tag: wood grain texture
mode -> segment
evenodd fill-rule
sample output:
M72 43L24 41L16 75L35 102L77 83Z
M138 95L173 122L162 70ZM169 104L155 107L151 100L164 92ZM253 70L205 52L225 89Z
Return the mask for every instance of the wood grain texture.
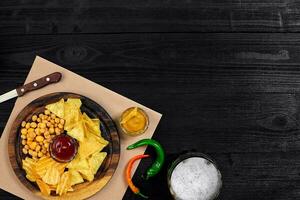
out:
M9 0L0 2L0 35L41 34L60 34L71 33L75 34L90 33L101 33L164 32L273 32L299 32L300 28L299 13L300 4L296 1L286 0L221 0L214 1L204 0L203 1L179 0L170 1L166 0L159 0L154 2L146 0L137 1L125 0L121 1L117 0L106 1L88 0L90 1L71 0L67 0L63 2L56 0L50 2L44 1L34 1Z
M300 92L300 38L299 34L263 33L250 34L246 33L208 33L194 34L99 34L77 35L1 36L0 45L0 94L23 82L36 54L40 55L73 71L156 110L164 114L161 122L154 136L165 148L167 155L167 163L161 175L145 183L140 177L151 164L151 160L143 160L133 180L145 194L149 194L152 199L169 199L166 182L166 168L179 153L186 150L195 149L211 156L217 163L221 171L224 183L219 199L246 200L260 199L271 200L293 200L299 198L300 164L299 116ZM0 104L0 126L2 130L12 108L14 100ZM138 199L128 189L124 199ZM0 199L10 197L6 192L0 192ZM147 152L154 155L150 148Z
M13 124L9 135L8 148L9 158L13 169L20 182L31 191L42 198L51 200L66 199L79 199L77 200L85 199L93 195L103 188L112 177L117 167L120 155L120 147L119 136L115 125L112 119L104 109L96 103L89 99L80 95L69 93L54 93L38 98L25 107L19 114ZM92 118L99 118L101 122L101 135L110 143L102 150L107 152L107 156L94 178L93 182L84 182L73 187L74 191L61 196L46 196L42 195L36 184L34 184L26 179L25 171L22 168L22 160L26 157L22 152L21 147L20 149L21 143L20 130L22 121L28 121L35 114L41 113L45 110L45 105L59 101L62 97L66 100L69 98L79 98L82 102L81 110Z

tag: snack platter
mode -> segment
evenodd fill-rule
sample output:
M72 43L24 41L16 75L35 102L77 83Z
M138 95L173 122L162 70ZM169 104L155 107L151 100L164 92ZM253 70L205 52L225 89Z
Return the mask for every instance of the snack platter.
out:
M85 97L77 94L60 92L61 93L54 93L38 98L25 107L19 114L13 123L12 128L9 134L9 142L8 146L10 162L16 175L23 185L37 195L45 199L63 199L67 198L78 199L84 199L93 195L104 187L111 178L117 167L120 155L120 141L118 132L114 122L109 115L100 105ZM67 149L68 154L59 154L61 148Z

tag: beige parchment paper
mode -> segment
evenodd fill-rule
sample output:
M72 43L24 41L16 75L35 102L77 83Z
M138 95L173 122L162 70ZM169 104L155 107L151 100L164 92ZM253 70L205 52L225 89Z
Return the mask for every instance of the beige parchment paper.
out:
M149 127L145 134L135 137L123 136L120 132L121 140L121 154L118 167L114 175L108 184L103 189L93 196L88 199L93 200L99 199L104 200L115 200L122 199L127 187L127 185L124 179L124 169L129 159L137 154L143 154L146 148L138 148L127 152L126 147L134 142L143 138L151 138L160 120L162 115L142 105L116 93L104 87L78 75L45 59L37 56L34 61L34 62L25 82L27 83L57 71L63 74L62 80L60 82L29 93L22 97L18 98L1 137L0 144L0 188L24 199L33 200L40 199L33 194L21 183L12 170L8 156L7 146L8 144L8 137L12 122L13 122L20 111L33 100L44 95L55 92L71 92L83 95L93 100L102 106L111 116L115 120L119 117L122 111L131 106L140 106L148 113L150 122ZM133 173L136 169L136 166L133 170Z

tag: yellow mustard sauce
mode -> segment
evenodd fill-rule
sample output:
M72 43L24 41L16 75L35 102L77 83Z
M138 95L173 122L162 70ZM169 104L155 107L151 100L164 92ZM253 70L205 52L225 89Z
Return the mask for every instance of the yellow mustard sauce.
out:
M135 135L136 134L140 134L145 131L148 121L147 121L148 119L145 113L140 108L134 107L132 108L130 108L123 112L122 116L121 117L121 121L120 123L123 129L125 129L125 132L129 134Z

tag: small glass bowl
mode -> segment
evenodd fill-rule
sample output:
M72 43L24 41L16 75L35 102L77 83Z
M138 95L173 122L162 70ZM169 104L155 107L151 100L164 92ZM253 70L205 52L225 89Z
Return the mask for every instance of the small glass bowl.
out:
M220 184L216 192L212 198L208 200L214 200L218 197L222 187L222 176L218 167L215 161L207 155L199 152L188 152L183 154L182 154L175 160L172 163L168 170L167 174L167 178L169 190L174 200L176 200L176 193L175 195L171 187L171 178L173 171L179 163L180 163L189 158L198 157L205 159L210 163L214 165L214 166L218 172L219 180L220 181L219 184Z
M131 107L129 108L124 111L123 112L120 118L119 119L119 125L123 133L129 136L137 136L142 134L145 133L148 128L149 124L149 118L146 112L141 108L137 107L138 110L138 112L139 112L145 117L146 121L146 123L144 129L134 132L129 131L125 129L121 123L122 119L123 119L123 115L129 111L135 109L133 108L137 108L135 107Z

